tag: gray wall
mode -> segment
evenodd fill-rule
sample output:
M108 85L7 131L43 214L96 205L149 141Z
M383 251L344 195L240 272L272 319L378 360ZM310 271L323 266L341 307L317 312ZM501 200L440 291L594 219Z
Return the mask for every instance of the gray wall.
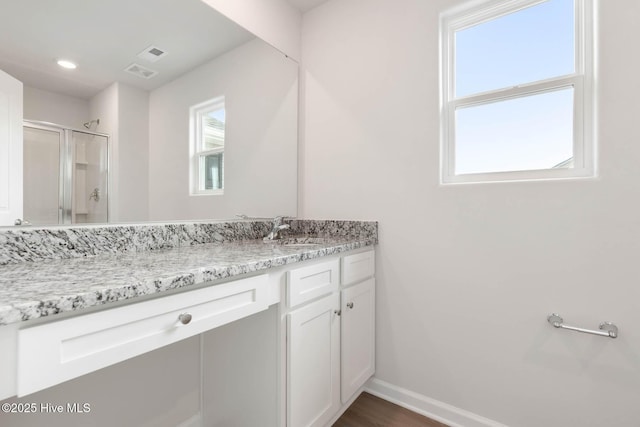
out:
M380 243L377 254L377 378L408 391L511 426L636 426L640 417L640 322L637 256L640 249L640 171L639 84L635 84L640 66L640 53L630 47L630 41L640 40L640 1L601 2L598 65L599 76L598 109L599 175L598 179L439 186L439 81L438 20L441 12L462 2L451 0L331 0L303 16L302 61L302 106L301 215L308 218L379 219ZM546 322L546 316L556 310L570 323L591 328L608 319L621 327L617 340L556 330Z

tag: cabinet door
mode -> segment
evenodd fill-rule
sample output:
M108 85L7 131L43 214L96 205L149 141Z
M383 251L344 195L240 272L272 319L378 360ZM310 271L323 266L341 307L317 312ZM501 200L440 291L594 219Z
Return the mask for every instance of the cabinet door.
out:
M375 365L375 280L372 278L357 285L342 290L341 354L341 389L342 403L346 403L361 386L374 374Z
M294 311L288 315L288 357L287 361L288 379L287 395L288 427L324 426L340 408L340 353L339 348L340 318L338 312L340 306L338 292L328 296Z

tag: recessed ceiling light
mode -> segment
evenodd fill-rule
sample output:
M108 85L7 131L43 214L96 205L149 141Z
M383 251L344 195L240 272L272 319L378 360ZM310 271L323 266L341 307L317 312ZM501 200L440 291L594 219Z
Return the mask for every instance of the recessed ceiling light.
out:
M74 63L70 61L66 60L58 60L57 63L60 66L67 69L76 69L77 67L78 66Z

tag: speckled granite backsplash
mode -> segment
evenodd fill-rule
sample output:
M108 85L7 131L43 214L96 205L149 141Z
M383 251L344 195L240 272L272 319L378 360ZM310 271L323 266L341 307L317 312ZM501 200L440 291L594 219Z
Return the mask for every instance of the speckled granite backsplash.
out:
M8 228L0 231L0 265L5 265L23 262L86 257L102 254L113 254L173 248L208 243L222 243L240 240L251 240L260 239L270 231L272 222L266 221L244 221L172 223L164 224L130 225L78 226L37 228ZM377 240L377 222L321 220L296 220L284 221L291 225L291 229L285 232L290 235L301 235L370 238Z
M315 236L347 237L368 239L373 237L377 242L378 234L378 223L375 221L351 221L329 220L293 220L287 221L291 226L290 234L301 234Z

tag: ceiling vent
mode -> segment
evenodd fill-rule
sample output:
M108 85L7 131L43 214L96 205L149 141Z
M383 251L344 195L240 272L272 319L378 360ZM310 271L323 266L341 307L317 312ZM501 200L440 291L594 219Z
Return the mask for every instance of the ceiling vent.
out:
M145 79L149 79L153 77L158 74L158 72L147 68L135 63L134 63L127 67L124 71Z
M155 62L164 57L168 54L167 52L162 49L152 45L136 55L140 58L150 62Z

